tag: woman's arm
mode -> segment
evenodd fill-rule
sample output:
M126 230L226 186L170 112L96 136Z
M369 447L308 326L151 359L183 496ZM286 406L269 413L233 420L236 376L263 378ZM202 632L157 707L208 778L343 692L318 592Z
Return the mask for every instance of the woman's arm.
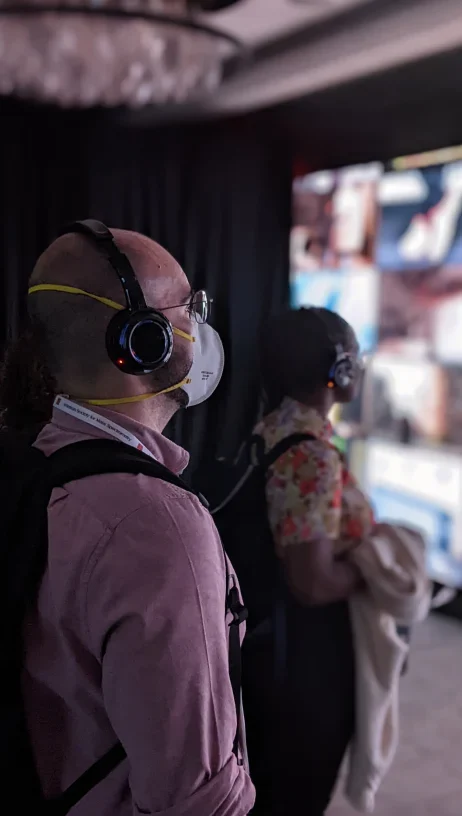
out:
M286 548L284 552L284 558L285 572L288 585L295 598L304 605L323 605L346 599L361 587L361 575L358 569L353 563L346 559L337 560L334 555L333 541L326 537L298 543Z
M301 603L308 605L323 605L347 598L361 586L361 576L356 567L346 559L338 559L335 543L340 534L342 502L342 466L340 458L336 451L320 440L308 440L290 451L273 465L267 484L267 497L270 523L278 555L284 563L287 582L294 596Z

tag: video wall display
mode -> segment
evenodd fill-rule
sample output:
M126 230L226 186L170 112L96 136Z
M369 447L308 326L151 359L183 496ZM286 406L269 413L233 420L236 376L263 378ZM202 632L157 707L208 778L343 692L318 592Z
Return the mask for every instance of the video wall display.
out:
M380 346L398 354L421 355L443 364L462 363L462 263L458 266L446 266L430 269L415 271L382 273L380 280L380 297L378 314L379 318L378 335Z
M449 164L410 170L384 173L379 188L379 203L381 215L377 241L376 264L384 271L404 271L430 269L462 263L462 161Z
M356 269L370 268L374 264L378 216L377 198L382 169L381 164L370 164L341 170L315 173L294 181L294 220L291 245L292 268L303 273L323 270Z
M415 361L406 359L405 355L394 355L390 353L378 352L370 361L367 374L368 380L363 410L369 427L382 436L399 441L404 444L419 440L440 442L444 439L446 427L446 384L443 368L427 360Z
M332 416L337 435L347 441L358 471L358 452L360 448L362 481L370 494L378 518L404 521L424 529L429 543L429 571L434 578L462 587L462 455L462 147L400 158L386 166L378 163L316 173L294 180L291 249L291 287L293 307L320 305L340 313L354 328L362 351L370 355L362 391L353 405L338 407ZM454 486L453 502L450 508L437 491L446 481ZM430 492L424 482L424 472L432 485Z
M420 529L424 534L427 544L427 561L430 574L434 579L450 586L462 587L462 456L416 447L409 447L370 439L367 444L363 484L373 504L376 516L380 519L407 525Z

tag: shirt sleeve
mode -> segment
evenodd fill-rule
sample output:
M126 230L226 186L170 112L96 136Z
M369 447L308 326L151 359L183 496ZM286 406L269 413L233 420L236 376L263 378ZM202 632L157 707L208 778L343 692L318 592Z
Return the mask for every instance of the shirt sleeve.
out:
M270 525L278 553L288 546L327 536L336 540L340 533L342 497L342 467L340 458L335 450L321 440L307 440L285 454L273 466L266 486Z
M197 500L183 497L168 498L140 509L120 524L99 557L90 577L87 599L87 622L92 649L101 662L104 704L113 729L127 754L134 813L176 816L244 816L253 808L253 788L245 770L238 765L232 751L236 728L236 716L228 669L228 627L225 620L225 573L223 553L212 519Z

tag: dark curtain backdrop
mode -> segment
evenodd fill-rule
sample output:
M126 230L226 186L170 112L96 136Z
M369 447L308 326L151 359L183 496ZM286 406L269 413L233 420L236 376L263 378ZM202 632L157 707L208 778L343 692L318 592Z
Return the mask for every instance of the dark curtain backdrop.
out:
M290 153L270 129L266 119L255 118L151 130L122 127L116 120L80 114L60 114L8 105L2 113L1 195L4 215L1 247L2 291L0 328L3 342L16 336L24 310L27 279L36 257L55 236L59 226L72 219L92 216L114 226L137 230L156 239L170 250L184 267L193 286L206 288L214 300L214 324L223 337L227 358L224 381L208 404L183 413L168 431L191 452L195 464L205 455L231 456L252 426L258 407L258 338L267 316L287 303L288 283L291 171Z

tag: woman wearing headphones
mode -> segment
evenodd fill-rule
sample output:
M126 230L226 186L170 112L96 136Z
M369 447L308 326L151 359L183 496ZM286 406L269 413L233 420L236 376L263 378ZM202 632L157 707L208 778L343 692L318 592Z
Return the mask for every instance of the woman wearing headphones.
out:
M351 327L337 314L322 308L293 310L272 321L265 331L262 353L263 379L271 410L254 431L264 439L267 452L286 437L301 433L308 437L280 457L268 471L266 486L268 513L276 553L284 568L286 652L283 685L275 691L273 658L268 649L253 649L246 662L244 689L248 728L250 767L257 789L257 812L275 815L305 813L311 816L322 816L327 810L354 727L354 654L347 599L361 587L360 574L348 558L353 547L370 534L374 524L372 510L331 440L333 431L327 416L335 403L352 401L361 380L358 343Z

